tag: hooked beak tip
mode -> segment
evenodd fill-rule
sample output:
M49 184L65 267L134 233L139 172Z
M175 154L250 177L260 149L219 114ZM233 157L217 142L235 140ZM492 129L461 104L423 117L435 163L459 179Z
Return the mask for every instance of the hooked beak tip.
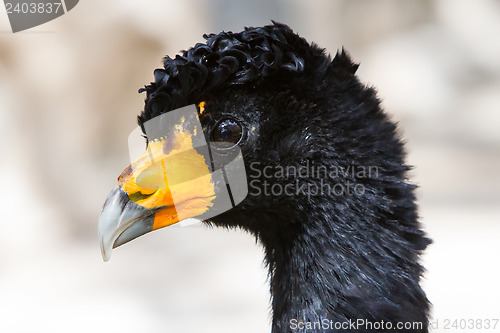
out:
M111 191L104 205L99 219L98 228L98 238L100 243L101 253L104 261L107 262L111 258L112 249L153 230L154 212L136 204L128 199L128 195L118 187Z
M110 260L111 254L111 249L107 249L102 238L101 237L100 242L101 254L104 262L106 262Z

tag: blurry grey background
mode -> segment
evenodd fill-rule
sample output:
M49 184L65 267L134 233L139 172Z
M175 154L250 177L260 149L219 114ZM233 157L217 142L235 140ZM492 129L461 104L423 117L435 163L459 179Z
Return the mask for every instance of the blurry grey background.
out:
M25 32L12 35L5 11L0 8L0 332L270 332L269 297L262 251L251 236L235 231L182 228L165 229L140 238L114 251L111 262L103 264L96 235L98 217L103 201L128 163L127 135L136 125L136 116L142 108L144 96L137 93L138 88L150 82L164 54L174 55L202 40L203 33L269 24L271 19L289 24L296 32L334 53L343 45L360 65L358 73L363 82L377 87L385 110L401 125L409 154L413 181L418 185L421 219L434 242L425 255L426 274L424 283L440 333L446 320L500 318L500 76L500 1L487 0L399 1L264 0L112 1L84 0L65 16Z

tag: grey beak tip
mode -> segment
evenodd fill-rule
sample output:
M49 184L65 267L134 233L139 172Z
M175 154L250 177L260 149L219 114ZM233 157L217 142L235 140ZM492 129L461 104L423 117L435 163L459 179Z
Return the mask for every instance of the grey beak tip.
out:
M101 254L104 262L108 262L110 259L111 255L111 251L106 251L106 250L103 239L101 237L100 242Z
M153 230L154 212L136 204L129 199L127 194L117 187L112 190L105 202L99 219L98 228L98 234L102 257L105 262L110 260L112 249Z

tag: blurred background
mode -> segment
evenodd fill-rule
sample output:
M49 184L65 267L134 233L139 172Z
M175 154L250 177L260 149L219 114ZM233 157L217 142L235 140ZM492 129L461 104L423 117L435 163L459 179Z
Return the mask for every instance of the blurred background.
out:
M343 46L360 65L358 73L362 81L377 87L385 109L400 124L407 142L408 162L415 166L411 177L418 186L421 220L434 242L423 257L427 272L423 283L433 307L434 332L444 332L444 320L500 318L500 51L500 0L479 0L400 1L264 0L110 1L84 0L65 16L33 29L12 35L5 10L0 9L0 332L270 332L269 297L262 251L251 236L240 232L199 228L173 228L149 234L115 251L110 262L102 262L97 236L97 221L103 201L128 162L127 136L136 125L136 117L143 105L144 96L137 93L138 88L150 82L164 55L174 55L202 40L203 33L242 30L244 26L266 25L273 19L290 25L297 33L334 53Z

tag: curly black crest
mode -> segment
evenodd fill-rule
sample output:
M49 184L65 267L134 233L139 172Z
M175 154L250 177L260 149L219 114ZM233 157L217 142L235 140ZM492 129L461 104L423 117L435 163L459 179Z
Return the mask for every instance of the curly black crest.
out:
M144 122L161 114L180 107L201 101L202 95L224 87L250 84L256 86L261 84L266 78L275 77L284 82L291 76L306 75L311 72L320 72L325 70L332 59L324 55L324 50L310 44L303 38L294 33L288 26L273 21L273 25L255 28L246 28L240 33L225 32L203 36L206 40L206 44L200 43L178 55L173 59L167 56L163 60L164 69L155 69L154 74L155 81L138 91L147 93L145 109L138 118L139 124L142 128ZM344 63L350 67L350 72L354 72L357 67L348 60Z

